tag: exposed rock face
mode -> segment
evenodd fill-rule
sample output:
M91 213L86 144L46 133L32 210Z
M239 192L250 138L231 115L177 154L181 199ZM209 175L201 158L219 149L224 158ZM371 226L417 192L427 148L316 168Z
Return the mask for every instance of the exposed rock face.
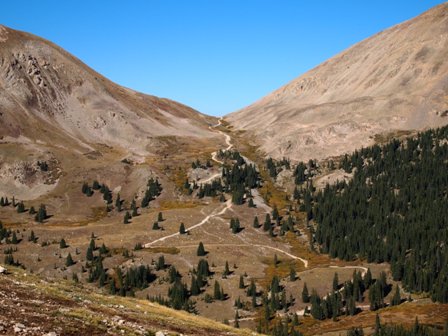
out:
M263 148L268 154L278 158L284 156L299 160L305 160L311 158L323 158L348 152L360 147L372 144L376 135L385 134L399 130L419 130L428 127L448 124L448 3L433 8L416 18L395 26L359 43L308 72L250 106L227 116L226 119L238 129L244 129L256 135Z
M94 71L77 59L52 43L32 35L0 26L0 139L7 141L30 142L38 140L44 143L58 144L73 147L81 151L92 150L92 145L98 143L114 146L119 146L131 152L143 155L151 151L151 147L155 146L154 137L163 136L179 136L206 137L215 135L208 129L209 123L215 123L214 119L201 114L191 108L170 100L142 94L116 85Z

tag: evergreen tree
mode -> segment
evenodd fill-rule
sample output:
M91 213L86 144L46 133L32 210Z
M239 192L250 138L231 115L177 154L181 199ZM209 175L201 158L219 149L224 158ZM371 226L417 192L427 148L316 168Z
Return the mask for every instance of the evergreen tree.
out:
M34 207L32 206L31 206L28 212L29 212L30 215L32 215L36 214L36 211Z
M251 208L255 208L255 204L252 198L250 198L248 202L248 207Z
M158 222L154 222L152 228L152 230L159 230L160 228L158 224Z
M23 201L22 201L18 203L17 207L17 211L18 213L22 213L25 212L25 207Z
M43 223L46 218L47 220L47 214L45 205L41 204L37 213L35 217L35 220L40 223Z
M204 246L202 242L200 242L198 246L197 252L197 256L205 256L206 254L206 252Z
M130 213L128 212L130 211L126 211L125 215L124 216L123 222L124 224L128 224L130 223L130 219L132 218Z
M223 277L227 277L230 273L230 271L228 261L226 261L224 270L223 275Z
M89 246L86 253L86 260L91 261L94 259L93 252L92 248Z
M310 298L306 282L305 281L304 286L302 292L302 302L304 303L308 303L310 302Z
M263 226L263 230L268 232L271 227L271 219L269 214L266 214L265 221Z
M255 228L259 228L260 226L259 221L257 216L254 217L253 226Z
M213 298L216 300L223 300L224 298L223 293L221 289L221 287L218 281L215 281L214 286L214 291Z
M68 267L72 266L75 262L74 262L70 253L67 256L65 265Z
M115 202L115 206L118 212L119 212L123 209L121 208L122 206L122 201L120 197L120 195L118 192L117 197Z
M13 232L12 237L11 243L14 244L18 244L19 242L19 241L16 235L16 232Z
M235 328L239 328L240 327L239 322L239 318L238 309L235 314L234 322L234 326Z
M193 274L191 282L190 291L191 295L195 296L200 294L200 284L198 284L198 280L197 279Z
M181 235L186 234L186 230L183 221L180 225L179 232Z
M67 245L65 240L64 239L63 237L60 241L59 245L61 249L64 249L68 247L68 245Z
M399 305L401 303L401 299L400 290L398 285L396 285L396 289L393 297L391 301L391 305L394 306Z
M161 255L161 257L160 255L156 264L156 270L160 270L165 269L166 265L165 263L165 259L163 255Z
M239 287L240 289L244 289L245 288L244 279L243 275L240 275L239 282Z
M296 271L293 265L292 267L291 265L290 270L289 277L290 281L295 281L296 279Z
M333 287L333 291L337 291L339 286L338 274L337 271L334 275L332 287Z
M247 290L247 296L252 296L257 294L256 291L256 287L255 283L253 279L252 278L249 286Z
M162 212L159 212L158 215L158 222L162 222L164 220L163 217Z
M274 208L272 212L272 216L273 220L277 220L279 217L279 213L276 205L274 205Z
M99 250L100 255L106 255L109 251L105 245L104 243L103 243Z
M35 243L37 241L37 237L36 237L34 232L33 229L30 233L30 235L28 239L28 241Z

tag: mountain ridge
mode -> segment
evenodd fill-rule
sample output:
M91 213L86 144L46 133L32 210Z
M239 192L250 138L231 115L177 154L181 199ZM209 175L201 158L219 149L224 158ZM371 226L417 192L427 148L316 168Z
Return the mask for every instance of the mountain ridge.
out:
M333 57L245 108L227 115L225 119L238 129L247 130L261 142L262 148L267 154L278 158L285 156L298 160L313 158L321 159L334 155L339 155L373 143L375 136L401 130L412 130L441 125L447 122L442 115L448 107L448 100L445 94L448 87L448 66L444 58L448 51L448 3L435 7L417 17L378 33L358 43ZM331 149L324 149L328 144L332 144ZM256 121L251 117L257 115Z
M53 43L31 34L15 30L2 26L0 30L0 85L3 90L0 96L0 105L4 112L2 116L4 121L0 127L0 135L15 138L22 134L27 137L34 138L27 129L31 128L20 114L25 114L27 118L33 117L37 123L50 123L64 136L76 138L82 142L81 147L90 148L92 143L111 143L142 154L150 152L146 146L152 146L146 136L214 136L207 128L216 118L206 116L187 106L168 99L144 94L118 85L104 77L77 58Z

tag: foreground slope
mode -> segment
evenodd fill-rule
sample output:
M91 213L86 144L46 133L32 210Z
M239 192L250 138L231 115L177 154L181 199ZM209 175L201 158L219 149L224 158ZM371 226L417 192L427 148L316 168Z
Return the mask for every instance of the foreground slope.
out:
M322 158L341 154L373 143L377 135L387 135L396 131L422 129L429 126L439 126L448 123L448 62L446 56L448 52L448 3L433 8L418 17L393 27L359 43L327 61L253 104L226 117L229 122L238 129L247 130L256 135L264 151L275 157L287 156L296 159Z
M0 303L0 333L12 334L19 333L25 333L29 335L49 335L53 333L57 335L153 335L159 330L165 335L255 335L256 333L242 329L236 329L205 318L174 310L148 301L102 295L93 293L82 285L77 285L69 281L60 281L54 282L41 279L20 269L9 268L10 274L0 274Z

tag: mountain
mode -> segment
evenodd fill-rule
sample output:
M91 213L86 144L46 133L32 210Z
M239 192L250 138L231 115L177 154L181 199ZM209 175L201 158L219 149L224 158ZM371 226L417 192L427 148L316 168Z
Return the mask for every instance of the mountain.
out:
M143 94L117 85L91 69L78 59L54 44L37 36L0 26L0 189L5 196L32 199L46 195L62 181L59 192L66 194L69 183L89 178L88 171L95 173L90 177L106 179L110 176L122 176L126 179L121 162L143 164L151 157L168 156L164 149L181 149L181 144L195 146L203 140L208 142L218 135L208 127L217 122L216 118L206 116L187 106L171 100ZM54 197L60 197L61 193L55 193ZM127 169L129 175L132 169Z
M285 156L298 160L320 159L349 152L395 134L448 124L448 19L448 2L437 6L417 17L372 36L337 55L251 105L226 116L226 120L237 129L246 130L257 138L266 154L278 158Z
M213 135L207 127L214 119L174 101L143 94L120 86L105 78L62 49L50 42L30 34L0 26L0 136L8 141L20 143L34 141L70 146L81 151L91 150L98 143L125 148L129 151L143 155L151 151L154 137L167 136L182 136L205 137Z

